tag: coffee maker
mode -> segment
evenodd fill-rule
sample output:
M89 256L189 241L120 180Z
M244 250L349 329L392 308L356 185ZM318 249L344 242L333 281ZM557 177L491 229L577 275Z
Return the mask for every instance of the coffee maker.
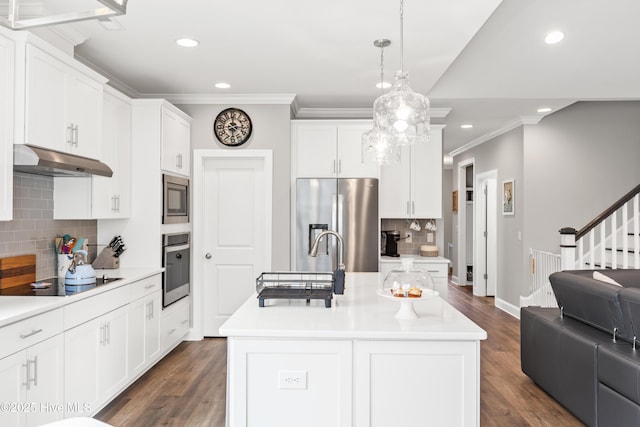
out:
M400 239L400 232L396 230L390 230L388 231L382 231L381 236L381 255L393 257L399 257L397 249L397 243Z

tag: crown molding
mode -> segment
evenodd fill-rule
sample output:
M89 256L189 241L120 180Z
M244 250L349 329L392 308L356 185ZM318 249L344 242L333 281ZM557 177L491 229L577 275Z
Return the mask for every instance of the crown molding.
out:
M544 116L540 115L538 116L522 116L509 122L502 127L496 130L483 135L456 149L447 154L454 157L497 137L522 125L535 125L539 123Z
M141 97L163 98L174 104L285 104L290 105L295 100L296 94L141 94Z
M294 118L303 119L373 119L373 107L357 108L323 108L301 107L298 105L296 100L295 110L292 106L292 113ZM432 118L446 118L452 108L433 108L430 110Z

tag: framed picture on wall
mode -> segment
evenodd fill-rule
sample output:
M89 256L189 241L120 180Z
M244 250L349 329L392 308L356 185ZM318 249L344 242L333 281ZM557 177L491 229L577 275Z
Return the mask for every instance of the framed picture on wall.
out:
M514 215L514 209L515 205L514 200L515 192L514 181L515 180L512 179L503 181L502 204L502 215Z

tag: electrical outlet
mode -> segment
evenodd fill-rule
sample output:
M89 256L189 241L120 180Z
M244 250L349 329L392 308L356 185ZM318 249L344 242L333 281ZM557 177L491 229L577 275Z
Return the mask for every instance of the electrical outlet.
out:
M307 371L278 371L278 389L307 389Z
M413 233L409 232L408 231L406 239L406 243L412 243L412 234Z

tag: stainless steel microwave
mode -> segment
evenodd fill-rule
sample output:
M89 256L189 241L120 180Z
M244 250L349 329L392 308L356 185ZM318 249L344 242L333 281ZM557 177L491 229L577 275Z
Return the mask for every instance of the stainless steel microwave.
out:
M163 224L185 223L189 223L189 180L186 178L182 178L166 174L163 174Z

